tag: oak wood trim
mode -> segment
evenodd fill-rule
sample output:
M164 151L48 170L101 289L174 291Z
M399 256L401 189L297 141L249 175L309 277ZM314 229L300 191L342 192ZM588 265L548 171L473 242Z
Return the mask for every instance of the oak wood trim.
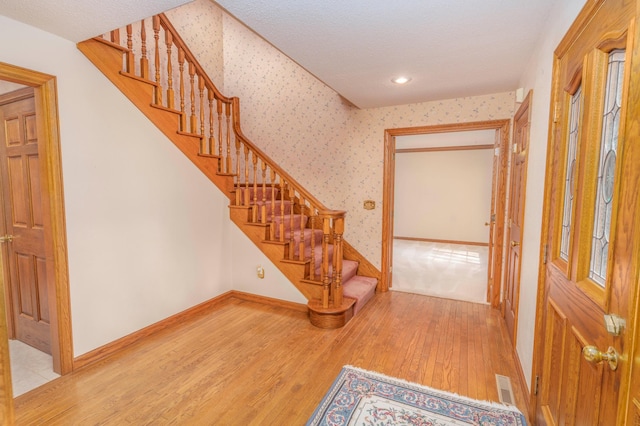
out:
M482 242L461 241L457 240L446 240L438 239L424 238L410 237L394 236L393 239L413 241L432 242L439 243L458 244L463 245L484 246L488 246L488 243Z
M481 145L464 145L450 146L432 147L414 148L396 149L394 153L405 153L428 152L434 152L455 151L474 150L493 149L495 145L489 144L483 144Z
M526 411L523 411L523 414L527 417L527 421L531 424L533 424L531 414L531 405L530 407L531 394L529 390L526 385L527 383L524 371L522 367L522 363L519 357L518 352L514 344L512 348L513 357L515 361L515 365L516 371L518 378L517 382L520 387L520 392L524 395L524 399L526 406ZM535 386L535 380L532 384Z
M78 369L99 361L115 353L140 340L204 313L231 299L236 299L259 303L266 305L278 307L306 313L308 309L306 305L248 293L234 290L231 290L199 304L164 319L102 346L84 354L79 356L74 359L74 369Z
M229 291L197 305L159 321L123 337L106 344L79 356L74 359L74 370L87 366L103 359L113 354L142 339L150 336L186 320L199 315L226 301L234 296L233 291Z
M308 312L308 308L306 304L297 303L269 297L234 290L229 292L233 298L248 301L259 303L266 305L278 307L292 310L306 313Z

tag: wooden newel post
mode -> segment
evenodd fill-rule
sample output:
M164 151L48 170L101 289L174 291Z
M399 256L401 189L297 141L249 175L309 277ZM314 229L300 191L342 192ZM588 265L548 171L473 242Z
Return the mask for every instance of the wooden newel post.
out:
M322 304L323 308L329 308L329 302L331 278L329 275L329 246L331 234L331 217L323 215L322 217L323 223L323 229L321 273L323 286L322 297Z
M334 219L334 235L333 239L334 249L333 255L334 285L334 306L341 306L343 299L342 276L343 246L344 220L346 213L342 212L342 214Z

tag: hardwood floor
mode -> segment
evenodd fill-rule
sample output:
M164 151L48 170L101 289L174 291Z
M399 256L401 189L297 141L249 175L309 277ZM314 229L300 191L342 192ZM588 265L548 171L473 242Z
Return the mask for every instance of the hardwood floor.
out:
M144 339L110 357L60 378L15 399L16 425L98 424L281 425L300 425L306 422L342 367L348 364L478 399L498 401L495 373L511 377L518 407L524 412L526 408L505 326L498 312L485 305L432 298L413 294L389 292L377 295L346 327L335 330L325 330L312 327L304 313L234 298L210 311Z

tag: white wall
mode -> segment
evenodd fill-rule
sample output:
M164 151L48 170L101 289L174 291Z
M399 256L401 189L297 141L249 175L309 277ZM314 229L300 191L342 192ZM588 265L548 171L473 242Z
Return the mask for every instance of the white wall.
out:
M231 289L230 274L229 226L227 200L79 51L74 43L0 16L0 36L5 40L20 40L20 43L5 43L0 51L0 61L57 76L59 116L67 226L72 321L75 357Z
M541 38L531 57L527 70L519 83L526 91L533 89L527 180L522 252L521 281L518 332L516 348L526 377L530 384L532 364L539 256L545 169L552 73L553 52L585 3L585 0L564 0L555 4L546 28L541 29Z
M488 227L483 225L490 220L492 179L493 149L476 150L441 151L396 153L395 160L394 223L394 237L404 237L484 243L488 243L489 236Z

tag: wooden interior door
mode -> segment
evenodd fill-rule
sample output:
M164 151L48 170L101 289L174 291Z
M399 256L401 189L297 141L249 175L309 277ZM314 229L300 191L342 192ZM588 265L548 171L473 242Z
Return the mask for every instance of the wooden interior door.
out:
M0 121L3 126L0 135L0 175L2 190L3 235L0 239L3 255L9 295L9 335L42 351L51 354L50 326L44 233L40 186L40 167L38 151L38 139L34 95L31 87L0 97Z
M522 231L524 224L524 212L527 165L529 142L531 91L523 101L514 117L514 128L513 147L511 155L511 172L509 196L508 223L508 236L506 274L504 297L504 316L508 331L514 346L516 342L520 284L520 273L522 242Z
M628 381L630 341L623 322L633 319L632 298L637 276L638 220L640 215L638 199L638 163L630 164L631 147L638 144L638 137L632 137L629 130L638 126L629 106L638 102L639 91L630 92L630 82L637 81L637 54L638 42L635 30L636 1L622 0L589 1L555 52L552 100L553 110L548 157L541 276L543 284L538 314L543 318L539 331L544 332L543 351L539 352L540 391L536 414L539 424L596 425L625 424L618 415L618 404L625 398L622 384Z

